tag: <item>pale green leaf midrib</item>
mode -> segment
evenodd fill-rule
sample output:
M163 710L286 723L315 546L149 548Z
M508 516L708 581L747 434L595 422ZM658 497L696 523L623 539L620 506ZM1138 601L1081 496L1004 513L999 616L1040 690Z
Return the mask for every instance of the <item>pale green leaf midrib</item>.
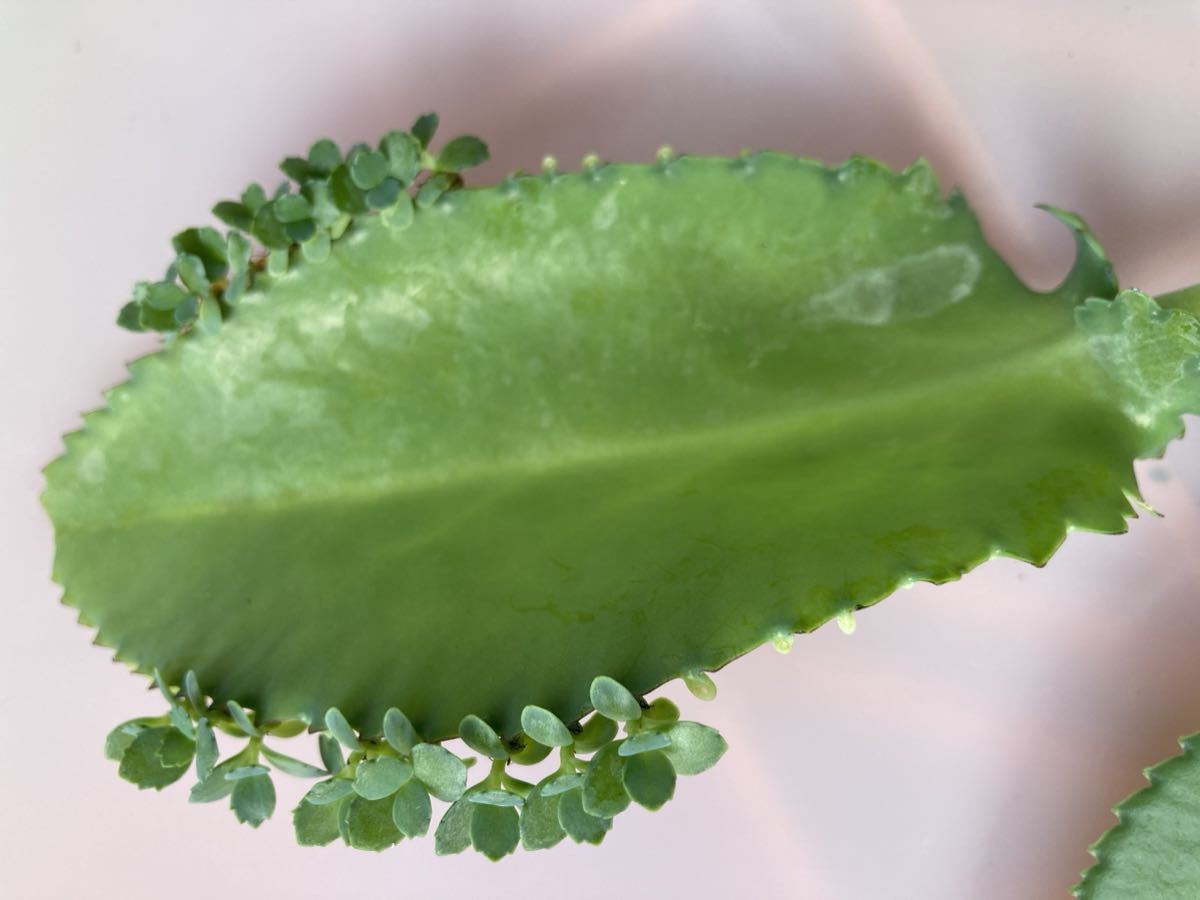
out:
M88 523L56 522L60 535L110 532L158 523L279 515L294 511L344 505L368 504L403 495L414 496L451 487L527 475L541 477L551 472L602 465L621 460L648 460L656 458L681 458L697 448L741 448L810 429L827 428L831 420L870 419L879 409L913 404L930 397L961 392L973 382L1003 378L1006 373L1022 379L1088 354L1086 342L1072 329L999 359L992 359L952 374L865 393L855 398L805 404L801 409L737 422L603 443L592 441L575 448L556 448L552 459L541 456L514 456L501 461L474 462L406 471L403 478L361 486L349 486L335 493L247 500L236 504L226 503L172 507L131 516Z

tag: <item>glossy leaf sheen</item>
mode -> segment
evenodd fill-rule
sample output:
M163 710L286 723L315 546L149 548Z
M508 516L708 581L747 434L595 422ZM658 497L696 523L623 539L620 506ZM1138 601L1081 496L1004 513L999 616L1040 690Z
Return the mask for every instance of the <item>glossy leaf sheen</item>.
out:
M926 168L896 176L859 159L835 171L779 154L738 161L681 157L669 166L603 166L590 175L515 179L501 189L452 191L401 232L365 219L319 265L300 260L284 278L259 277L218 335L194 335L140 361L49 470L45 503L57 527L56 579L121 657L176 681L185 669L268 718L319 717L336 704L359 729L375 729L388 706L400 705L429 740L450 736L469 712L512 735L526 703L541 704L569 722L588 710L591 678L607 672L639 695L684 672L715 669L783 630L810 631L845 609L875 603L907 580L949 581L998 553L1042 563L1071 528L1122 532L1131 513L1132 458L1157 454L1180 429L1179 412L1200 410L1188 360L1200 351L1191 314L1172 320L1135 292L1076 317L1085 296L1112 297L1112 275L1089 238L1064 289L1045 295L1027 289L987 245L964 202L939 198Z
M1179 740L1184 752L1145 771L1150 785L1127 798L1114 809L1120 822L1104 834L1091 849L1097 861L1075 888L1076 896L1093 900L1188 900L1200 896L1200 808L1200 733Z

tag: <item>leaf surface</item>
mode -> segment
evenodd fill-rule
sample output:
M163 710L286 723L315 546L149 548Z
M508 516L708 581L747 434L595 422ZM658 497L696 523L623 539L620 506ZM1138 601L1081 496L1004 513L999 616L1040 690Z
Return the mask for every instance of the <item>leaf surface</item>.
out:
M1097 861L1074 889L1075 895L1090 900L1143 900L1186 900L1200 896L1200 772L1200 733L1179 740L1184 752L1144 771L1150 785L1123 800L1114 810L1119 821L1090 848Z
M607 673L640 695L685 672L715 669L783 630L809 631L846 609L873 604L909 580L948 581L997 554L1044 563L1071 528L1123 532L1136 489L1130 461L1157 453L1181 430L1179 412L1197 411L1195 317L1163 311L1135 291L1117 298L1107 263L1078 221L1079 259L1058 292L1030 291L989 247L961 197L941 198L925 167L897 175L861 159L834 170L788 156L762 154L741 160L681 158L665 166L604 166L587 175L516 179L492 189L450 192L401 232L369 218L333 245L329 258L260 277L218 334L194 333L131 366L131 379L67 441L68 453L49 467L44 501L57 527L56 579L117 655L174 682L191 667L219 700L236 698L264 721L297 716L315 722L335 706L359 729L376 729L389 706L401 707L428 740L445 738L472 712L511 735L527 703L545 707L569 723L590 707L589 681Z

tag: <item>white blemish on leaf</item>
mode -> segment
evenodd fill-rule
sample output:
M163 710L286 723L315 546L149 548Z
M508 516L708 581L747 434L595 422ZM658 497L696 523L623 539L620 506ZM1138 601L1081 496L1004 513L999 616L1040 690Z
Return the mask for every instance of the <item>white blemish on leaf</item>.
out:
M863 325L880 326L890 322L926 318L970 296L980 273L981 264L976 252L963 243L936 247L925 252L904 257L893 263L860 271L830 289L811 296L792 307L792 314L812 322L849 322Z

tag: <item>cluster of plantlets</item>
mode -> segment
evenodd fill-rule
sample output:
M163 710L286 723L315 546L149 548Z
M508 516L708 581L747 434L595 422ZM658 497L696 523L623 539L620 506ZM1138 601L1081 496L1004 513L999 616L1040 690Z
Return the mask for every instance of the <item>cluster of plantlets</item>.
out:
M450 803L434 833L437 854L455 854L471 847L495 861L513 852L520 843L528 850L549 849L567 837L579 843L600 844L615 818L633 803L657 811L674 796L677 776L699 774L716 764L728 746L712 727L680 719L677 706L664 697L648 703L608 676L594 678L589 693L595 712L584 721L568 724L544 708L528 705L521 714L522 731L507 740L478 715L466 715L458 729L464 743L490 763L486 776L468 788L467 777L476 757L462 758L437 743L425 742L399 708L386 711L378 737L357 733L337 708L328 709L318 741L321 768L282 753L265 743L268 738L292 738L309 728L299 719L255 724L253 713L234 701L218 706L202 692L194 672L188 671L179 690L171 690L156 670L154 678L170 709L164 716L133 719L116 727L106 739L105 754L118 763L120 776L142 788L161 789L181 779L193 767L198 780L189 793L191 802L206 803L228 799L238 821L256 827L272 816L277 802L271 769L297 777L319 779L293 811L294 835L301 846L324 846L339 838L355 849L378 851L428 833L433 813L431 798ZM535 766L557 751L559 766L535 784L512 776L509 765ZM247 740L242 749L220 761L216 733ZM703 675L688 682L699 696L712 697L711 680Z
M429 148L440 121L435 113L420 115L409 131L387 132L374 149L364 143L355 144L345 153L330 139L320 139L311 146L306 157L286 157L279 167L288 176L269 197L257 181L245 189L238 200L222 200L213 207L212 214L231 228L225 235L210 226L184 229L171 239L176 255L161 281L137 283L132 299L120 311L117 324L132 331L178 332L195 328L208 333L216 331L254 283L255 275L264 270L275 278L286 273L297 256L309 262L322 262L329 256L331 243L342 237L360 216L375 214L392 229L403 230L412 224L415 210L431 206L446 192L463 186L462 172L488 160L487 144L473 135L455 136L435 154ZM252 252L256 242L264 249L259 253Z

